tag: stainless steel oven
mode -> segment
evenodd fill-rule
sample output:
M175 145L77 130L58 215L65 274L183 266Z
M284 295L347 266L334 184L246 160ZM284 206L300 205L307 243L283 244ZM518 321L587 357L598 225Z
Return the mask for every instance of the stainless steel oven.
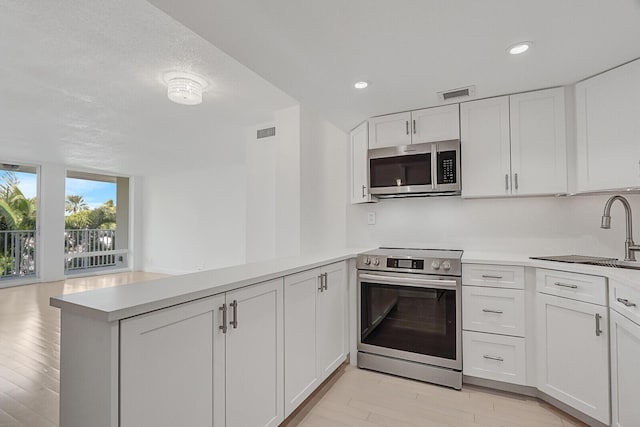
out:
M416 250L384 248L358 256L358 366L366 368L440 384L459 389L462 384L461 331L461 251Z
M438 142L415 144L404 146L389 147L369 150L368 154L369 162L369 180L371 194L379 198L433 195L456 195L461 193L460 168L460 140L449 140Z

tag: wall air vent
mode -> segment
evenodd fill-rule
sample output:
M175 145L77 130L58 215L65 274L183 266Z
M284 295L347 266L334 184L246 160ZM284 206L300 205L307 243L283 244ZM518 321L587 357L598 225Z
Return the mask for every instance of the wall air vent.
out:
M257 139L260 139L275 136L276 132L276 128L274 127L269 127L271 128L266 128L257 130Z
M460 98L467 98L475 96L476 90L475 85L459 88L446 91L438 92L438 97L441 102L452 100L457 100Z

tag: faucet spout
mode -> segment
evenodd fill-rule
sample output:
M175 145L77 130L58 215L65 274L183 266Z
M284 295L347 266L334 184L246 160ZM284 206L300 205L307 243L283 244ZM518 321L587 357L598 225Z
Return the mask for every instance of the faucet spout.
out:
M605 205L601 223L601 228L605 229L609 229L611 224L611 218L610 213L612 205L616 200L621 202L625 210L626 228L625 251L625 261L636 261L635 255L634 251L640 251L640 246L636 245L633 240L632 221L632 216L631 207L627 199L619 195L614 195L608 199Z

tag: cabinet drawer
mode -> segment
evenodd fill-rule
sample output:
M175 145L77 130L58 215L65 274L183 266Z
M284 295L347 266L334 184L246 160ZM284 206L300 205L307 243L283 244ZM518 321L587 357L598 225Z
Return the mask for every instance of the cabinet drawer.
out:
M520 266L488 265L482 264L463 264L462 269L462 275L463 285L497 287L519 289L524 289L524 267Z
M615 280L609 279L610 289L609 297L610 296L609 306L620 314L636 323L640 324L640 286L634 287L627 285Z
M475 332L463 331L463 371L465 375L500 381L516 384L526 384L525 338L511 337Z
M561 271L541 269L536 269L536 286L538 292L570 298L575 300L607 306L607 285L606 278L602 277Z
M494 333L524 337L525 323L524 290L465 286L462 291L463 319L463 329L473 331Z

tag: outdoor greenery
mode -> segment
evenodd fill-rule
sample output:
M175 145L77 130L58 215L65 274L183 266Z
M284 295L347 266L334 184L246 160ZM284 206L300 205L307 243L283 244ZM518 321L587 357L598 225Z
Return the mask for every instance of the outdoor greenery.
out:
M34 230L36 223L36 209L37 203L35 197L31 198L26 198L19 188L19 181L13 172L6 172L2 178L0 185L0 230Z
M74 195L68 195L66 199L66 207L67 214L65 218L65 229L102 229L107 230L116 228L116 209L113 200L109 200L99 207L92 209L85 203L82 196Z

